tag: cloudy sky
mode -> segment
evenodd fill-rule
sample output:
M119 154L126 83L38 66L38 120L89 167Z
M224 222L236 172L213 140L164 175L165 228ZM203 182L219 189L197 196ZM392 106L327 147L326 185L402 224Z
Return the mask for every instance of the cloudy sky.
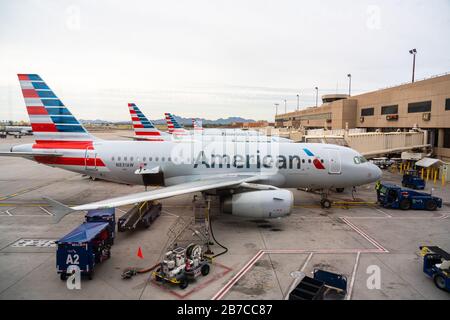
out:
M300 93L300 107L315 104L314 87L319 86L319 94L348 92L347 74L352 73L352 93L360 93L410 81L412 60L408 50L416 47L418 51L416 79L450 71L450 0L359 1L261 1L230 0L178 1L103 1L1 0L0 5L0 120L28 120L16 73L38 73L77 117L84 119L128 120L127 102L135 102L152 118L162 118L163 113L169 111L184 117L205 117L211 119L232 116L273 120L275 103L280 103L280 110L284 109L283 99L287 99L288 112L296 107L296 94Z

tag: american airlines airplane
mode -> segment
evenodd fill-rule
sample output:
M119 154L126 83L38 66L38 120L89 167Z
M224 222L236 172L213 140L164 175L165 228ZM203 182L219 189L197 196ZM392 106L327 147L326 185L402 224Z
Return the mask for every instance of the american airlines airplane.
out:
M8 134L17 136L26 135L31 135L33 134L32 129L30 126L5 126L4 129L4 131Z
M255 218L272 218L290 214L294 201L292 192L283 188L311 188L324 190L321 204L326 203L327 190L361 185L376 181L381 177L381 170L352 149L334 145L306 143L219 142L185 141L154 141L150 143L141 141L119 141L101 140L89 134L69 110L37 74L18 74L31 125L36 139L35 143L12 146L10 152L0 152L0 156L14 156L23 157L39 163L119 183L160 186L161 188L70 207L70 210L89 210L115 207L197 192L220 196L223 211L236 215Z
M184 141L193 140L207 142L217 141L252 142L293 142L292 140L278 137L270 137L262 135L255 136L255 135L246 136L241 134L233 135L229 133L227 134L223 131L219 129L209 129L203 130L201 123L197 120L193 119L194 126L194 130L192 131L185 130L183 126L179 124L171 114L165 114L173 120L168 119L168 128L176 128L177 131L172 130L172 135L158 130L152 122L144 114L135 103L128 103L129 110L135 135L132 137L126 136L125 137L143 141ZM212 134L211 130L216 130Z

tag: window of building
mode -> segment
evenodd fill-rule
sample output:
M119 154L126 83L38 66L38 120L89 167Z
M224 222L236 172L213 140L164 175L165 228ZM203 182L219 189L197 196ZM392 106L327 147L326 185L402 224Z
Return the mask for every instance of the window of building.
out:
M398 105L392 105L388 106L382 106L381 109L381 114L384 115L394 114L398 114Z
M447 98L445 102L445 110L450 111L450 98Z
M450 148L450 129L446 128L448 129L444 129L444 140L443 147L446 148Z
M408 105L408 113L412 113L429 112L431 111L431 101L422 101L424 102L420 102L410 103Z
M373 107L371 108L367 108L361 109L361 116L373 116L374 114L374 109Z

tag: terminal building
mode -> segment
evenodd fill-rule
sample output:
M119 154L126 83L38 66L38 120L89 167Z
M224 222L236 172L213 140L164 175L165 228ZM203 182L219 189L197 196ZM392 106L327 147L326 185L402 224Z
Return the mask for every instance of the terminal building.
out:
M433 148L435 155L445 161L450 163L450 73L415 82L352 96L338 94L322 95L322 105L288 113L275 115L275 124L276 128L285 128L306 130L313 129L324 129L329 130L361 128L368 132L382 132L405 131L417 128L427 131L427 141Z

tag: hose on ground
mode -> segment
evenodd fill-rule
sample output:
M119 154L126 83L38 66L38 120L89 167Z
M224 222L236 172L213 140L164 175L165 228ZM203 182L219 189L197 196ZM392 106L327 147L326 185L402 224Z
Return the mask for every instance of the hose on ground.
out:
M209 229L212 237L216 244L223 248L225 250L211 257L214 258L215 258L224 254L228 252L228 248L226 247L218 241L217 240L214 235L212 226L211 219L207 219L209 220Z
M137 274L141 274L149 272L153 270L160 265L159 264L159 263L151 267L146 269L142 269L130 268L126 269L121 275L122 279L129 279L135 275Z

